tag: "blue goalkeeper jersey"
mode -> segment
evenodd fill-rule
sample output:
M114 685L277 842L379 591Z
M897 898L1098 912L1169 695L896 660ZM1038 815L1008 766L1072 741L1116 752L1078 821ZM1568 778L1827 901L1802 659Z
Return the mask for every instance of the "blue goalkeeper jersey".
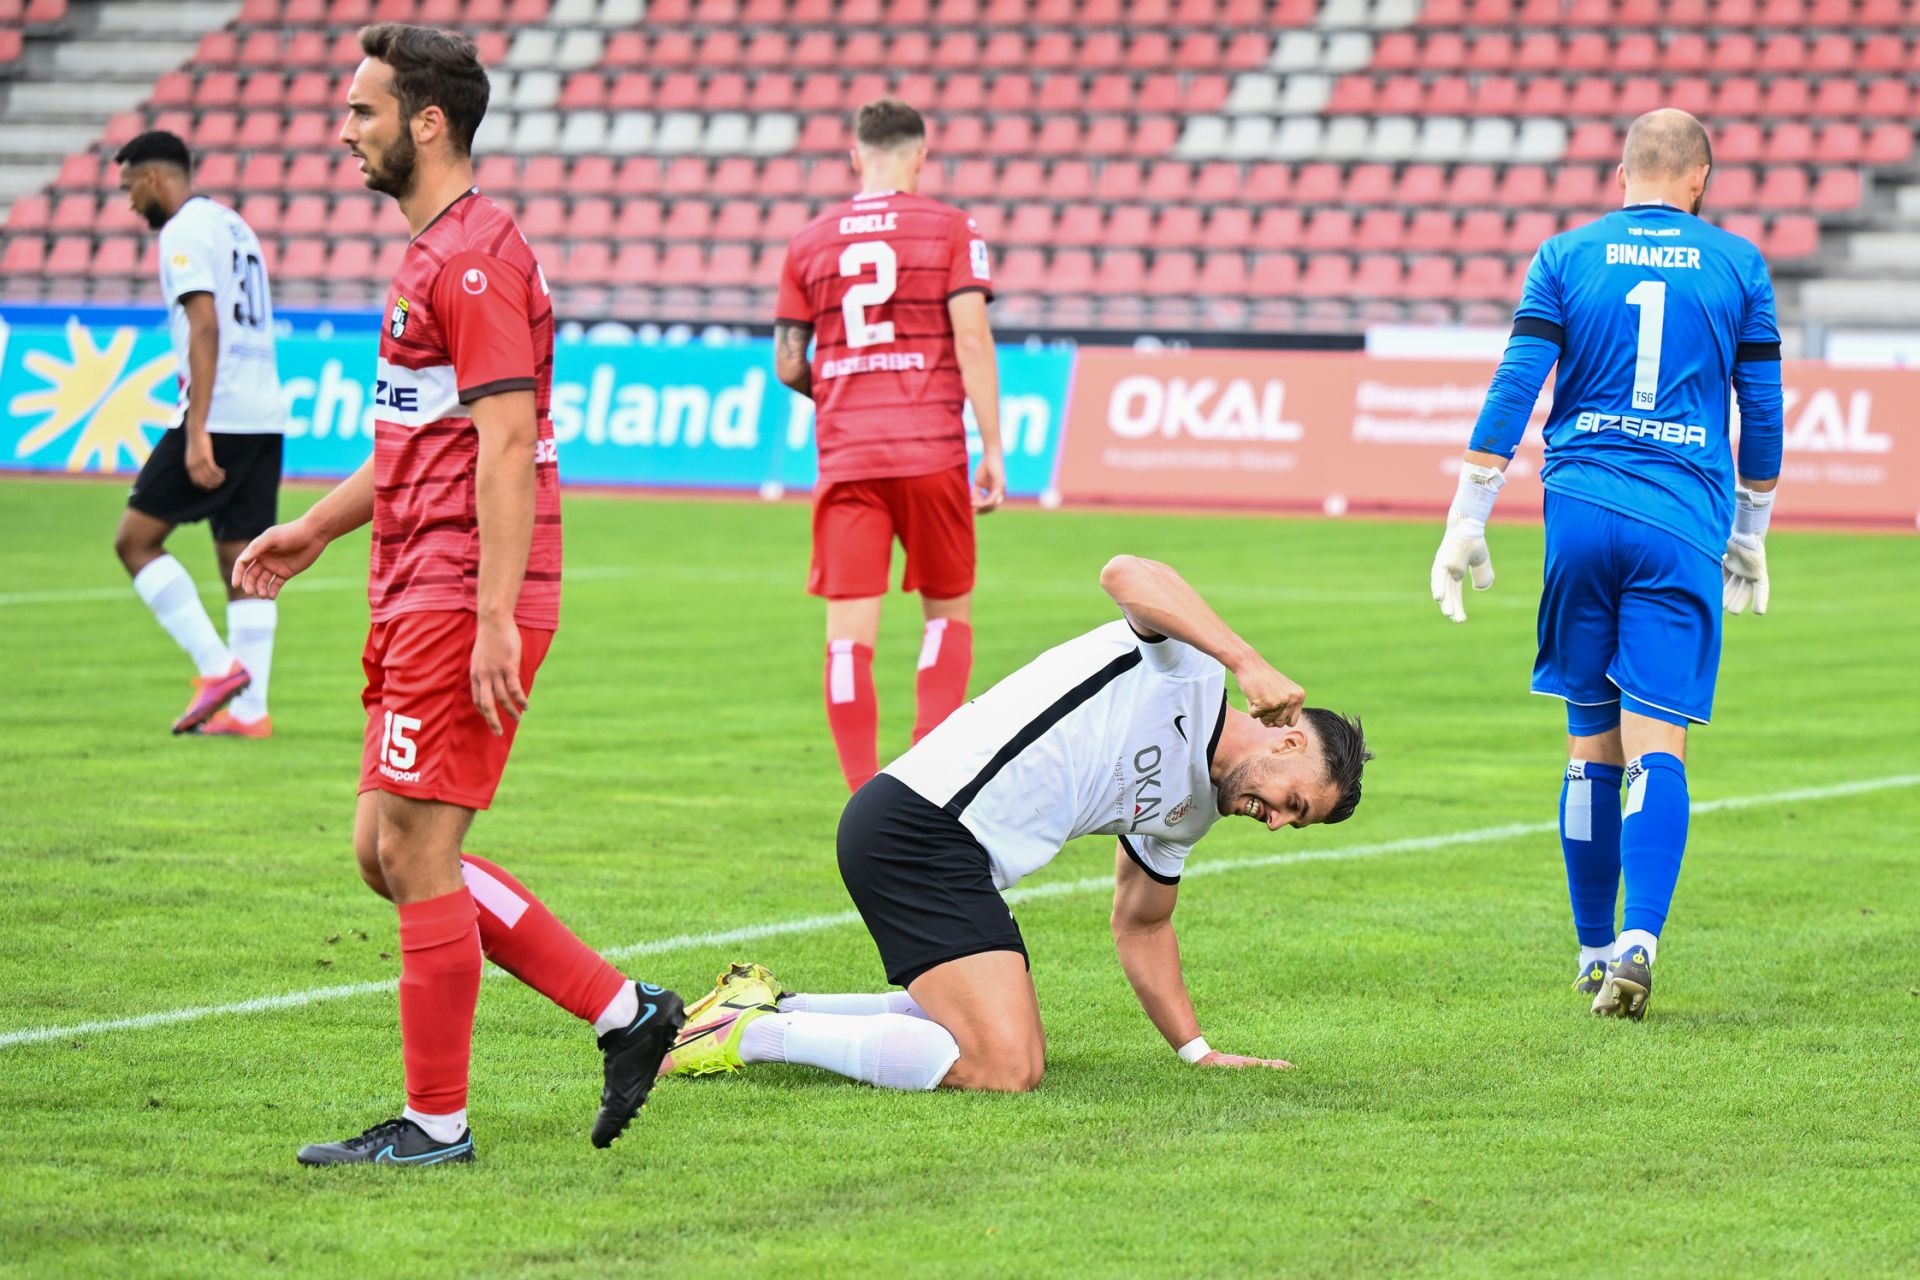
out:
M1774 443L1772 461L1748 472L1749 451L1743 444L1741 469L1753 480L1777 475L1779 334L1769 270L1755 245L1675 207L1653 204L1627 207L1544 242L1528 272L1513 334L1558 346L1558 372L1545 431L1546 456L1542 477L1547 488L1661 527L1718 560L1731 526L1734 468L1729 441L1731 390L1751 365L1772 363L1765 376L1775 389L1765 414L1754 415L1742 380L1743 407ZM1502 450L1476 430L1474 447Z

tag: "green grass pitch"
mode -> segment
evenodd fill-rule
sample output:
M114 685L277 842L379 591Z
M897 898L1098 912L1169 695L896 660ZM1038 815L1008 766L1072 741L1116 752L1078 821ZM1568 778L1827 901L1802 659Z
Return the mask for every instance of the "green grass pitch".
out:
M340 544L283 601L270 742L172 739L166 728L186 696L186 662L137 603L108 547L123 494L115 485L1 483L0 613L10 659L0 716L0 1273L12 1275L1186 1275L1895 1276L1920 1270L1920 749L1914 745L1920 569L1912 536L1775 533L1773 616L1729 620L1716 723L1691 742L1694 800L1751 800L1698 813L1648 1021L1599 1022L1569 990L1574 953L1554 822L1565 726L1557 703L1527 696L1541 532L1502 524L1491 537L1500 582L1453 628L1425 598L1433 525L1011 510L982 522L975 689L1110 613L1095 576L1110 553L1130 551L1173 562L1314 701L1363 714L1378 756L1352 823L1276 835L1228 821L1199 849L1177 918L1201 1022L1216 1048L1291 1058L1294 1072L1210 1073L1181 1065L1135 1007L1106 933L1110 840L1070 847L1018 905L1050 1034L1049 1075L1032 1096L890 1095L796 1067L665 1086L614 1150L588 1147L599 1061L585 1029L498 973L482 989L473 1075L478 1164L416 1173L296 1168L297 1145L359 1131L400 1104L394 998L378 989L291 1007L6 1043L9 1034L394 979L394 913L359 886L348 845L359 745L365 539ZM802 505L570 499L565 619L498 801L469 844L509 866L593 944L626 950L628 970L698 996L729 959L759 959L799 990L877 990L883 978L863 930L830 920L730 946L697 937L846 912L831 843L843 793L820 706L821 608L803 594L808 516ZM893 600L882 633L883 756L905 746L919 624L910 600ZM206 533L186 529L175 548L211 593Z

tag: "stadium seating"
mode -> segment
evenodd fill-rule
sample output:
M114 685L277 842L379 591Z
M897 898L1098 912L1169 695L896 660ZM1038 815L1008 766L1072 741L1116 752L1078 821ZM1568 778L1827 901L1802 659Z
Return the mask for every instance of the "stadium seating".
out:
M816 209L850 192L848 113L863 100L894 91L929 113L934 153L923 190L967 208L997 251L1002 324L1312 328L1381 319L1499 320L1538 241L1611 205L1622 125L1654 105L1681 105L1707 118L1717 141L1709 214L1761 243L1783 278L1819 274L1830 234L1870 224L1877 178L1912 174L1914 85L1920 82L1920 4L1906 0L284 0L247 0L229 26L206 33L188 63L158 76L144 105L111 118L95 147L67 159L42 193L15 202L4 227L5 297L138 297L148 279L106 155L142 127L176 128L201 152L200 186L237 204L268 244L278 292L285 302L377 306L402 226L389 201L370 196L334 138L360 22L387 18L460 23L494 69L494 104L478 143L480 185L517 211L567 310L693 320L767 320L784 242ZM54 0L0 0L33 24L65 8Z

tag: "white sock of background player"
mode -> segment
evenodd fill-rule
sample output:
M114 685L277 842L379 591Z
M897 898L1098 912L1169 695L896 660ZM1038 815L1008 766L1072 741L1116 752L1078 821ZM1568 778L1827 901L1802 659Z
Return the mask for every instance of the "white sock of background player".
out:
M233 655L222 641L203 606L191 577L179 561L170 555L161 555L142 568L132 579L134 588L162 626L194 662L199 675L205 677L225 675L233 661Z
M930 1090L938 1085L959 1058L959 1046L947 1029L925 1018L890 1012L862 1016L811 1012L766 1014L748 1026L742 1035L741 1056L744 1063L779 1062L813 1066L879 1087L907 1090Z
M822 994L792 994L781 998L777 1006L781 1012L809 1012L851 1015L870 1015L884 1013L897 1013L925 1019L927 1015L905 990L881 993Z

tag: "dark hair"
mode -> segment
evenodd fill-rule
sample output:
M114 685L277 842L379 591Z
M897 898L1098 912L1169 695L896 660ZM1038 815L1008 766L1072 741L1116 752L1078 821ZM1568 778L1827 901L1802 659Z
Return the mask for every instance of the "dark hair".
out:
M472 39L449 32L401 23L381 23L361 28L358 40L365 56L386 63L393 69L393 92L398 100L402 119L407 121L429 106L438 106L445 112L456 154L470 155L473 138L489 106L490 84Z
M1366 746L1362 724L1358 717L1349 717L1325 708L1307 707L1302 710L1302 719L1310 725L1321 751L1327 778L1341 789L1339 799L1323 821L1330 824L1342 822L1351 816L1360 801L1364 765L1374 757Z
M918 111L899 99L881 98L863 105L858 111L855 121L856 142L864 146L885 149L896 147L904 143L924 141L926 134L925 124Z
M115 162L123 166L155 162L172 164L190 176L192 169L192 157L186 144L179 136L167 131L150 131L138 135L122 146L115 156Z

